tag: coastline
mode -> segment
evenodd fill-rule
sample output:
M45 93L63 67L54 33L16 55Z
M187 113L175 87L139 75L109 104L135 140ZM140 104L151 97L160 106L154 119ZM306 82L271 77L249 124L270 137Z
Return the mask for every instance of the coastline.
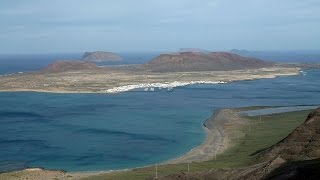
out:
M295 68L271 67L269 68L252 69L246 70L224 71L183 72L175 73L147 73L141 72L137 73L123 72L92 72L80 71L51 74L22 74L3 77L0 77L0 92L32 92L55 93L80 93L115 94L143 88L166 88L171 89L179 87L197 84L222 84L240 81L263 79L269 79L284 76L300 75L301 68Z
M99 175L110 173L131 171L135 169L144 168L160 165L178 164L182 163L201 162L210 160L214 159L215 155L221 154L228 148L230 141L229 137L232 133L226 130L225 126L231 124L235 127L238 128L243 125L247 124L247 119L244 118L240 110L229 108L217 109L208 119L203 122L203 127L206 133L206 139L202 143L181 156L161 163L139 167L129 168L127 169L111 170L95 172L67 172L67 174L78 177L82 178L90 176L94 176Z
M216 155L224 152L228 147L230 141L229 136L231 132L225 131L226 124L234 124L234 126L238 126L247 123L245 119L241 117L239 110L229 109L221 109L216 111L203 123L203 127L206 132L206 140L200 145L196 147L187 153L178 158L159 163L159 165L177 164L182 163L200 162L214 159ZM10 179L10 176L13 180L17 176L21 176L27 179L31 177L36 180L44 177L47 179L54 179L54 178L71 180L84 178L92 176L96 176L105 174L110 173L131 171L135 169L142 168L151 167L155 165L150 165L141 167L137 167L125 169L115 170L98 171L78 172L67 172L63 170L49 170L42 168L36 167L24 169L24 170L0 173L0 178Z
M226 130L225 126L234 126L239 127L239 125L243 125L247 123L247 120L241 116L240 111L232 109L220 109L215 111L213 115L205 121L203 125L206 132L206 138L204 142L200 145L192 149L192 150L178 158L166 162L163 164L173 164L186 163L199 162L206 161L214 159L216 155L223 153L228 147L230 144L230 137L234 132L230 132Z

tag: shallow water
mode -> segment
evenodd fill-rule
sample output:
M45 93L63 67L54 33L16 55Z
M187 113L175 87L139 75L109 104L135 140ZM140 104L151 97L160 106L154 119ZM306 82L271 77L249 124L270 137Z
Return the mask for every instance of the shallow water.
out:
M267 108L256 110L243 111L242 113L247 115L250 116L256 116L265 115L281 113L291 112L298 111L308 110L313 109L315 109L319 106L289 106L287 107L279 107Z
M205 138L205 133L202 124L211 115L213 110L227 107L316 105L320 105L320 70L307 71L307 76L293 76L251 81L244 81L227 84L207 85L196 85L180 88L176 88L171 93L165 90L153 92L128 92L114 95L92 94L57 94L24 92L16 93L0 93L0 171L17 169L25 167L42 167L50 169L64 169L68 171L93 171L129 168L148 165L165 161L180 156L201 143Z

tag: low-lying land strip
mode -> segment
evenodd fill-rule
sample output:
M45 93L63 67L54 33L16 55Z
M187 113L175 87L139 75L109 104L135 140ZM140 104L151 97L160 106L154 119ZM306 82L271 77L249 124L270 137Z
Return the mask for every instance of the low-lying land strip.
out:
M76 70L57 72L41 72L18 74L0 77L0 92L9 91L7 92L18 91L51 92L56 93L116 93L130 90L136 87L157 87L172 88L178 86L184 86L189 84L202 83L217 83L230 82L244 80L249 80L265 78L274 78L278 76L282 76L295 75L299 74L299 68L282 67L277 66L263 68L226 71L205 71L183 72L153 72L141 70L132 70L109 68L100 68Z

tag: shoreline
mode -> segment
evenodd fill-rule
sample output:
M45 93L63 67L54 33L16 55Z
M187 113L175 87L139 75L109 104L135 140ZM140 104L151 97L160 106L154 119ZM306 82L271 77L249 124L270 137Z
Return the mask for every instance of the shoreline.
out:
M145 74L141 73L135 74L117 72L109 74L100 72L99 73L89 72L69 72L53 74L22 74L4 77L0 77L0 92L32 92L55 93L61 93L72 94L79 93L88 94L92 93L101 94L114 94L131 91L131 90L148 88L171 89L190 85L201 84L223 84L241 81L264 79L270 79L285 76L292 76L302 74L301 69L299 68L289 68L271 67L269 68L254 69L248 70L222 71L187 72L154 74Z
M0 93L3 92L27 92L42 93L63 94L116 94L120 93L129 92L136 89L147 88L154 88L173 89L179 87L183 87L192 85L207 84L213 85L218 84L227 84L242 81L252 81L262 79L271 79L279 77L288 76L295 76L300 74L302 74L298 72L296 73L285 74L279 75L273 75L269 76L243 79L234 80L222 81L188 81L190 82L182 81L176 81L164 83L148 83L134 84L115 87L102 91L77 91L59 90L55 90L33 89L12 89L6 90L0 89Z
M99 171L83 172L67 172L67 174L80 176L81 177L89 175L94 175L92 176L98 175L117 172L122 172L131 171L135 169L152 167L157 165L162 166L160 165L178 164L182 163L201 162L214 159L213 158L217 155L222 153L228 148L229 142L228 136L229 132L225 132L224 126L228 123L235 123L241 125L246 124L246 119L242 118L241 111L230 108L223 108L217 110L208 118L202 123L203 129L205 130L206 136L205 140L199 145L191 149L191 150L177 158L175 158L162 162L155 164L138 167L124 169L114 170Z
M225 127L228 123L228 125L232 124L236 126L246 124L247 120L241 116L241 111L231 109L223 108L225 109L219 109L214 112L203 124L203 128L205 129L206 133L206 138L204 142L192 149L188 152L180 157L168 161L162 164L175 164L184 163L201 162L211 160L215 158L219 154L223 153L228 147L230 143L230 132L227 131Z

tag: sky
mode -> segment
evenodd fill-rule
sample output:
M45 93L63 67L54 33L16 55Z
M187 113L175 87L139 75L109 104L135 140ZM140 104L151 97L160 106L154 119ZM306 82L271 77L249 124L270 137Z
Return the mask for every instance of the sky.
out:
M200 0L89 0L0 0L0 53L56 53L81 52L99 50L121 52L172 51L182 48L200 48L208 50L229 50L234 48L252 50L274 50L278 51L297 50L318 50L320 46L320 0Z

